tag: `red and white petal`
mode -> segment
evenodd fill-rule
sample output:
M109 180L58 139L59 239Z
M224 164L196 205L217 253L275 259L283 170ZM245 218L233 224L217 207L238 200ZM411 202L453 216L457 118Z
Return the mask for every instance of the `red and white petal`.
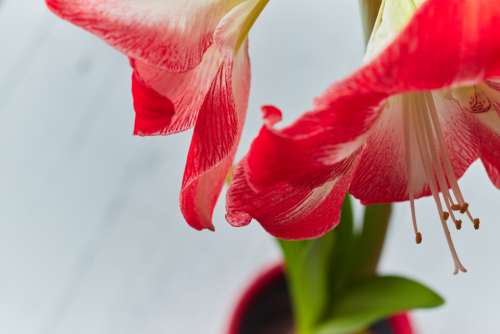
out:
M195 68L189 71L181 73L171 72L143 62L132 59L131 63L134 68L133 85L134 103L136 115L135 133L139 135L166 135L186 130L194 126L206 95L224 59L233 57L237 41L240 36L246 19L253 11L258 2L257 0L248 0L235 7L221 19L214 33L215 43L206 52L200 64Z
M281 182L260 191L253 188L247 178L246 163L244 159L236 171L233 181L227 195L227 213L226 218L232 225L237 227L247 225L254 218L271 234L277 238L294 240L298 239L315 238L322 236L338 224L343 200L350 182L353 166L351 161L345 161L337 165L336 175L330 180L316 188L296 186Z
M128 56L173 72L181 72L191 69L200 63L205 52L213 42L213 35L221 19L236 5L243 0L192 0L188 1L166 0L46 0L48 7L57 15L97 35Z
M495 74L500 67L500 0L428 0L420 8L406 27L389 46L370 62L346 79L334 85L316 100L315 108L286 129L280 130L264 127L253 145L248 157L248 170L250 182L256 187L263 187L285 180L290 183L310 183L309 173L315 175L317 171L341 161L364 144L370 130L379 117L380 105L390 96L415 91L426 91L479 82Z
M401 96L396 96L388 100L380 117L370 131L350 188L350 192L365 204L401 201L408 200L409 190L417 198L430 194L430 189L418 147L414 137L409 137L409 147L406 147L405 129L403 113L410 111L404 109ZM451 97L447 91L438 91L431 94L438 111L437 115L448 157L456 177L460 178L479 155L479 140L476 134L472 116L463 110L455 99ZM407 154L410 158L411 178L408 177Z
M231 166L242 131L247 109L250 81L250 68L248 56L248 45L244 44L234 59L230 57L225 59L219 69L202 105L196 124L186 165L181 193L181 209L188 223L196 229L213 229L212 220L212 213L228 172Z
M249 0L243 1L239 0L240 4L236 6L220 21L214 34L214 42L220 49L229 52L235 52L242 46L247 39L249 31L264 8L265 8L269 0Z
M389 202L406 198L408 195L408 190L409 178L405 159L406 155L403 114L402 98L398 97L389 100L385 103L380 117L376 122L370 131L364 147L360 155L359 165L354 174L353 181L350 187L350 193L361 199L364 204L376 202ZM413 167L415 171L422 170L423 167L419 159L415 159Z
M134 108L136 113L136 117L134 133L138 135L167 135L192 128L195 124L201 107L224 58L220 51L214 45L207 51L201 63L195 68L190 71L181 73L171 72L162 69L139 61L131 61L134 68L133 81Z

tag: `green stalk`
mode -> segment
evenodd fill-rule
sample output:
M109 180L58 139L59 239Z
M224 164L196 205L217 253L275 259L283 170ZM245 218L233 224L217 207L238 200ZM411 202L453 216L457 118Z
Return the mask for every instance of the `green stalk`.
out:
M307 250L310 246L310 241L292 241L278 240L283 255L285 266L288 287L292 304L294 319L294 334L313 334L313 320L308 311L308 307L310 304L311 294L307 288L307 279L304 279L304 275L307 274L304 265L304 257L306 257Z
M351 267L352 251L355 241L353 227L353 216L350 198L347 196L344 202L338 227L321 237L313 240L293 241L278 240L281 248L285 263L288 286L293 308L295 328L295 334L313 334L318 326L331 311L335 297L335 293L339 291L343 282L347 281Z
M353 277L357 279L366 279L364 278L375 276L377 271L378 266L385 242L392 212L392 204L384 204L382 205L372 205L365 208L364 220L361 234L358 238L357 243L356 256L354 268Z

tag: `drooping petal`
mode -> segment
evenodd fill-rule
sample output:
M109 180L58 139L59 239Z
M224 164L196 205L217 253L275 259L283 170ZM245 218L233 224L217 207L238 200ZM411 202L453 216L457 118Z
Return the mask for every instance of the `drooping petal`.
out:
M139 135L166 135L192 128L196 122L200 108L211 85L224 59L232 56L236 49L237 40L241 35L245 20L253 14L253 10L258 4L260 0L247 0L235 7L222 18L214 31L214 43L206 52L200 64L188 72L178 73L167 71L157 66L153 66L140 61L132 60L131 63L134 68L133 83L134 104L136 113L135 133Z
M195 127L184 176L180 201L182 211L188 223L197 229L212 228L211 215L228 171L232 164L243 126L247 108L250 80L247 37L249 29L266 4L268 0L202 0L188 1L166 0L88 0L46 0L49 7L58 15L96 34L129 56L133 68L132 87L136 116L135 133L139 135L164 135Z
M248 56L248 47L246 43L238 53L235 59L229 56L223 62L219 69L202 105L196 124L187 161L181 193L181 208L188 223L196 229L213 229L211 217L214 207L232 163L241 134L247 109L250 80L250 68Z
M285 180L292 183L309 183L311 175L344 159L364 145L370 130L379 117L380 107L389 96L415 91L435 90L451 86L480 82L496 73L500 68L500 0L428 0L423 4L403 31L377 57L346 79L334 85L317 99L314 110L304 115L295 123L283 130L264 127L254 143L248 156L248 172L251 183L257 188Z
M59 16L97 35L105 40L110 44L130 57L172 72L181 72L191 69L200 63L205 52L213 42L213 34L221 19L235 6L244 0L192 0L188 1L166 0L46 0L48 7Z
M281 182L260 191L253 188L247 178L246 163L244 159L236 171L233 181L227 195L227 213L226 218L232 225L237 227L247 225L254 218L271 234L278 238L290 240L320 237L336 226L339 222L341 208L351 177L353 164L351 160L338 164L333 172L331 180L316 188L296 186Z

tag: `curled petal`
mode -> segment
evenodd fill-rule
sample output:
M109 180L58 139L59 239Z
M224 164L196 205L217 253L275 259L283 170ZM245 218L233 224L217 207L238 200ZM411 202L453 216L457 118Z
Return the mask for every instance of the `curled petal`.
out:
M48 7L59 16L97 35L130 57L159 67L172 72L181 72L191 69L200 63L205 52L213 42L213 34L221 19L236 5L242 1L228 0L217 0L213 1L199 0L182 1L172 0L46 0Z
M181 194L181 208L188 223L196 229L213 229L211 217L214 207L232 163L237 146L240 138L247 109L250 80L250 68L248 56L248 47L246 43L239 52L235 59L229 58L225 59L219 69L202 105L195 127L185 170Z
M253 188L246 177L246 162L244 159L236 171L233 181L227 195L227 220L234 226L243 226L249 224L252 218L256 219L269 233L278 238L296 240L294 239L315 238L324 235L338 224L343 200L350 182L353 165L352 161L346 161L336 166L335 175L327 182L320 186L315 188L295 186L283 182L277 183L273 186L259 191Z

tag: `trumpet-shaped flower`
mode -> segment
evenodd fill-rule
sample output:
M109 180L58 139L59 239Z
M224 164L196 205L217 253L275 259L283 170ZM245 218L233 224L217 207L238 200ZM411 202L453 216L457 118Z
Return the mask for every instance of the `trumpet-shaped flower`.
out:
M452 255L456 272L466 271L459 258L451 236L450 225L460 229L463 221L468 220L477 230L480 223L458 181L473 161L481 159L494 185L500 188L500 0L392 0L383 2L367 51L365 65L351 76L332 86L315 101L314 109L286 128L277 130L274 125L280 118L280 111L274 107L264 107L266 124L253 143L248 154L237 169L234 182L228 195L228 221L237 226L248 224L254 217L272 234L280 238L295 239L318 237L330 230L338 223L341 203L346 191L350 192L365 204L399 201L410 201L411 219L417 244L423 240L418 226L415 199L431 195L435 202L436 212Z
M233 159L241 133L247 109L250 80L247 34L251 26L269 0L197 0L189 1L167 0L46 0L48 7L59 16L95 34L129 57L133 68L132 87L136 117L134 133L138 135L167 135L195 127L185 170L180 199L181 208L188 223L196 229L213 229L211 218L214 207Z

